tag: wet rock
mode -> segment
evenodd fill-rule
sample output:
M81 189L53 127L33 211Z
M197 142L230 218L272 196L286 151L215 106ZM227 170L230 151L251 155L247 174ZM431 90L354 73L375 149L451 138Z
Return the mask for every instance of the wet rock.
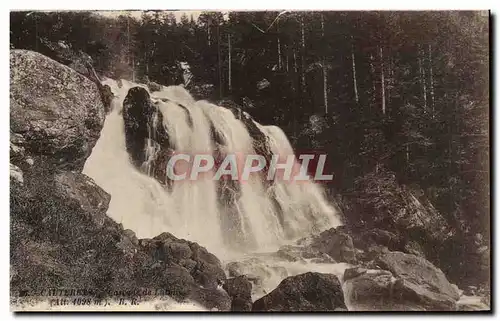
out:
M136 167L140 168L143 163L146 159L145 150L145 145L149 135L148 130L149 122L156 110L155 105L150 101L150 96L146 89L139 87L132 87L128 92L123 104L123 117L124 121L127 151L131 157L132 161Z
M356 278L358 276L362 275L367 272L367 269L362 267L361 267L357 266L359 267L350 268L345 270L344 273L343 279L345 283L348 280Z
M100 94L106 113L109 113L111 110L111 104L114 98L114 95L109 85L101 85L103 86L99 86L99 90Z
M252 300L251 295L252 289L252 285L246 276L238 276L238 277L227 279L223 286L224 289L228 294L231 298L231 311L252 311Z
M228 272L229 277L237 277L243 274L239 271L241 271L245 268L244 267L243 263L239 262L231 262L226 265L226 268Z
M210 288L210 289L199 287L193 287L190 294L189 299L199 303L209 310L216 311L231 311L231 299L229 295L221 288Z
M253 303L252 311L334 311L339 308L345 309L344 296L339 280L334 274L326 274L311 272L306 273L284 279L277 288L267 295Z
M271 278L276 278L283 279L287 277L288 273L285 268L274 263L270 263L258 258L253 257L237 262L231 262L226 265L226 268L230 277L234 277L244 275L248 277L257 278L262 278L266 279Z
M412 306L403 301L402 302L397 299L398 293L393 294L393 286L394 278L391 272L380 270L373 270L358 268L353 268L345 270L344 277L344 291L346 303L352 310L361 311L400 310L412 310Z
M280 248L276 253L277 257L292 262L303 261L303 257L301 256L301 252L300 248L295 247L287 245Z
M126 145L127 151L130 156L132 162L138 169L147 170L142 166L149 160L150 169L150 174L158 180L161 184L166 184L166 169L169 156L169 144L168 135L163 125L163 116L158 107L151 99L150 95L146 89L142 87L132 87L128 92L123 104L123 114L125 130ZM150 145L154 147L154 151L152 155L146 155L148 140Z
M14 134L22 136L22 140L17 141L16 147L24 149L26 156L36 155L46 157L46 161L61 169L81 170L94 145L99 137L104 120L105 112L97 87L92 81L73 70L41 54L25 50L10 50L10 103L11 107L10 118L11 140ZM21 166L18 162L13 164Z
M131 243L137 246L139 245L139 243L138 239L136 235L132 230L128 229L126 229L125 231L124 229L124 234L129 240L130 238Z
M334 263L335 261L327 254L319 251L312 247L308 246L304 246L284 245L275 253L278 258L292 262L301 262L305 263L305 259L311 259L316 262L323 263Z
M148 85L148 89L152 92L156 91L160 91L162 88L163 87L159 84L155 82L148 82L147 87Z

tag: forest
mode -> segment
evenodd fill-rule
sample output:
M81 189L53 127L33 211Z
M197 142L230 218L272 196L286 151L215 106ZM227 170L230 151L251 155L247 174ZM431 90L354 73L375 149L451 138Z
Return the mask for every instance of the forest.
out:
M237 104L261 123L281 126L297 152L314 150L328 154L328 167L334 174L334 180L326 187L340 204L347 198L355 199L359 209L345 219L353 224L390 224L393 191L406 186L420 190L444 217L465 256L470 246L490 243L489 64L489 13L457 11L410 12L362 11L272 12L204 12L196 18L187 12L178 20L172 12L147 11L138 18L129 14L113 18L94 12L11 12L10 47L39 51L57 60L62 59L47 48L47 43L58 43L74 52L84 52L90 56L95 70L102 76L171 85L183 84L198 98L221 104ZM187 82L182 76L182 64L189 65L192 76ZM464 258L456 255L456 264Z

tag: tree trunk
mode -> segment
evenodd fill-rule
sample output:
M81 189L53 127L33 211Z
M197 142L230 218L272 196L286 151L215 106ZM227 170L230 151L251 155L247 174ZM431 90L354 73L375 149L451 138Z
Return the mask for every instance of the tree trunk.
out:
M288 46L285 47L286 57L286 70L288 74L289 71L289 50Z
M127 16L127 47L127 64L130 65L130 37L129 20L129 16Z
M304 17L302 16L300 21L301 25L301 82L302 92L305 92L306 81L305 78L305 34Z
M279 32L279 25L277 22L277 33L278 31L277 40L277 45L278 63L278 70L281 70L282 66L281 51L281 46Z
M296 55L295 51L293 52L294 66L294 70L296 74L298 73L298 69Z
M329 113L328 112L328 90L327 71L325 58L323 58L323 63L322 61L323 69L323 88L324 100L324 104L325 114Z
M211 46L211 32L210 28L211 22L210 16L207 21L207 34L208 46Z
M425 58L423 58L424 68L422 68L423 74L422 73L423 79L423 91L424 107L426 111L427 109L427 87L426 83L427 81L425 65ZM425 57L424 54L424 50L422 50L423 57Z
M430 102L432 110L432 118L434 118L435 111L434 108L434 86L433 79L432 56L431 51L432 53L432 48L430 44L429 43L428 50L429 68L430 68L429 73L430 71L430 88L431 102Z
M425 79L425 71L423 67L423 65L421 51L420 44L418 47L418 55L419 73L419 77L422 88L422 92L424 104L424 110L426 110L427 104L426 90Z
M220 27L218 24L217 29L217 41L218 61L218 67L219 87L219 93L220 97L218 98L222 99L223 93L222 73L221 72L222 68L221 64L222 64L221 60L221 56L220 37Z
M356 66L354 50L354 46L352 44L351 49L352 66L353 78L353 83L355 98L356 103L359 103L359 98L357 85L356 72Z
M322 65L323 77L323 84L324 104L325 114L329 113L328 112L328 85L327 74L326 55L327 54L323 53ZM322 14L321 15L321 19L322 37L323 41L325 41L324 22L324 18Z
M380 57L381 77L381 94L382 108L382 112L385 116L386 111L385 92L385 81L383 55L383 50L381 46L380 49Z
M376 94L376 76L374 64L374 58L373 54L370 54L370 71L372 79L372 103L375 105L377 103ZM369 105L371 109L371 104L369 104Z
M133 82L137 81L135 79L135 58L133 54L132 57L132 80Z
M392 56L392 54L389 58L389 68L388 75L389 79L387 81L388 84L387 89L387 105L390 106L391 102L391 94L392 90L394 87L394 60Z
M410 144L411 143L407 142L406 147L406 165L407 169L409 167L410 157L410 150L409 146Z
M228 34L228 88L230 93L232 90L232 84L231 69L232 65L231 56L231 36L232 35Z

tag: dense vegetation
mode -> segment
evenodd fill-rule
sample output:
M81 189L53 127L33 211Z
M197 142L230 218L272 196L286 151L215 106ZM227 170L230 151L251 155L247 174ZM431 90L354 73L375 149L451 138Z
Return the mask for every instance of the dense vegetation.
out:
M91 56L97 72L106 76L170 84L183 83L181 61L189 64L194 79L187 84L194 92L197 86L211 84L213 89L204 97L215 101L230 100L242 106L260 123L280 125L298 151L314 149L327 152L336 180L328 187L340 195L350 195L362 203L363 212L347 218L372 224L384 219L386 201L367 189L388 191L396 185L418 187L444 217L454 233L457 244L457 261L462 261L468 250L460 244L472 244L476 247L489 243L489 26L489 15L477 12L233 12L226 14L207 12L194 19L185 15L178 22L172 13L158 12L143 13L141 20L124 15L114 18L87 12L58 13L12 12L11 17L11 48L24 48L44 52L44 41L62 42L73 50L85 52Z

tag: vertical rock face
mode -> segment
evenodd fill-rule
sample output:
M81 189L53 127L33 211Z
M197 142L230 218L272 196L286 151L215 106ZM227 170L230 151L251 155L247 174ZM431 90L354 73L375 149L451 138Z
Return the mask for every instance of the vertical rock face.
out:
M38 53L24 50L10 50L10 99L11 143L15 144L16 148L23 148L26 156L33 155L42 156L57 167L72 170L81 170L86 159L90 154L100 134L105 115L104 107L95 84L91 81L70 68L56 62ZM12 137L17 137L16 142L12 142Z
M141 87L133 87L128 92L123 105L123 115L124 121L127 153L128 151L131 161L137 168L141 168L145 162L149 162L151 172L149 174L156 178L162 184L166 184L166 164L169 158L168 149L168 135L163 125L163 116L151 99L147 90Z
M125 127L126 144L127 150L133 163L139 168L145 160L145 151L146 141L148 138L148 120L151 119L155 109L150 100L149 93L144 88L138 87L132 87L129 91L124 101L123 115Z
M326 274L311 272L306 273L284 279L277 288L267 295L253 303L252 311L337 311L346 309L343 292L338 278L332 274Z

